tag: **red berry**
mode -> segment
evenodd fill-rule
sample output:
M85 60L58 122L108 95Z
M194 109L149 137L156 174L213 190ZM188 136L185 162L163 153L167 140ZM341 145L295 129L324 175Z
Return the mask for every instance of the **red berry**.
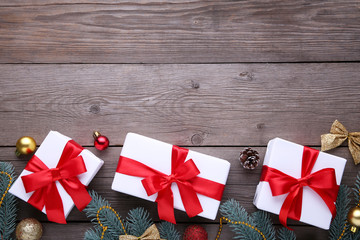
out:
M208 240L208 235L205 229L202 227L198 225L191 225L186 228L184 233L183 236L183 240Z

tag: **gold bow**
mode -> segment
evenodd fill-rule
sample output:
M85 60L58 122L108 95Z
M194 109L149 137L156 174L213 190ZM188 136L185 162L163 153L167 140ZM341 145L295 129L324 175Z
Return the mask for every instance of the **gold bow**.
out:
M160 234L155 224L153 224L139 237L138 237L131 235L121 235L119 236L119 240L166 240L160 238Z
M355 164L356 165L360 163L360 132L351 132L349 133L343 125L337 120L335 120L331 127L330 133L321 135L321 151L326 151L337 147L343 143L347 138L348 140L348 146L354 160Z

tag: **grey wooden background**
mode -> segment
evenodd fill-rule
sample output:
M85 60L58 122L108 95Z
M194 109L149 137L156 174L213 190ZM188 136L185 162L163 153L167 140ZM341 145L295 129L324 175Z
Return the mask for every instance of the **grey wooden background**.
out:
M16 140L23 135L31 135L40 144L49 130L56 130L71 137L103 159L106 163L88 187L100 192L123 217L132 208L142 206L149 210L153 219L158 221L155 204L112 191L110 187L126 132L134 132L228 160L232 165L223 200L235 198L250 212L256 211L252 201L261 170L247 171L240 166L238 160L239 153L246 145L258 149L263 160L267 142L275 136L319 149L321 134L328 132L333 121L338 118L350 131L359 131L360 107L360 1L274 1L185 1L181 0L161 1L47 0L1 0L0 5L0 131L0 161L11 161L19 174L25 166L30 156L16 158L14 154ZM81 239L91 224L84 214L74 209L69 216L67 225L50 224L44 215L26 203L20 202L18 218L35 217L42 221L44 228L44 239ZM190 219L182 212L176 210L177 228L181 231L191 223L200 223L209 233L209 239L215 239L218 223L198 217ZM348 159L342 183L352 186L360 166L355 166L346 145L329 152ZM326 239L329 232L290 220L298 239ZM92 130L98 130L110 138L111 147L101 153L93 147ZM221 239L232 239L233 233L225 226ZM276 216L272 215L274 223L280 226Z

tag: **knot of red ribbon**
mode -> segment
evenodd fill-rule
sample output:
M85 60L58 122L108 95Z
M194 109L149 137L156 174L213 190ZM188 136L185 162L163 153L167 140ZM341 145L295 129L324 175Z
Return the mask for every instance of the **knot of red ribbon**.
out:
M313 173L311 171L318 157L319 151L308 147L304 147L302 161L301 178L297 179L290 176L276 169L264 165L260 181L265 181L269 183L271 190L273 196L279 196L288 193L288 194L280 210L279 219L282 224L289 229L286 223L288 217L296 220L300 220L302 207L303 191L303 187L308 186L318 194L323 200L335 218L336 212L336 208L334 203L336 200L339 187L337 184L336 179L335 170L332 168L325 168Z
M83 149L83 148L74 141L70 140L66 144L56 168L49 169L35 154L26 165L25 169L34 173L22 177L23 184L27 193L34 191L28 201L32 205L41 211L45 205L47 217L49 221L66 224L62 200L55 183L58 180L60 183L73 200L77 208L81 211L89 204L92 199L86 189L86 186L81 183L77 176L78 175L87 172L83 158L79 155Z
M188 216L193 217L197 215L203 211L199 200L197 194L198 193L217 200L220 201L224 190L224 185L207 179L201 178L197 176L200 172L191 158L185 162L189 150L175 146L172 147L171 165L171 174L167 175L141 163L135 160L121 156L120 157L116 172L132 176L143 177L142 183L144 188L149 196L158 193L156 200L158 204L158 210L159 218L176 224L174 213L174 202L173 193L171 189L171 185L174 181L177 184L184 207Z

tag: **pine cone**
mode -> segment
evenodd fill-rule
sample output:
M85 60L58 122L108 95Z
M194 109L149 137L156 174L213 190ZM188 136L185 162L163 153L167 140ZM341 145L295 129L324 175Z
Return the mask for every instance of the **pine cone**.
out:
M249 147L247 148L245 148L240 154L240 161L242 165L245 169L255 169L258 165L259 159L259 155L257 151L252 149Z

